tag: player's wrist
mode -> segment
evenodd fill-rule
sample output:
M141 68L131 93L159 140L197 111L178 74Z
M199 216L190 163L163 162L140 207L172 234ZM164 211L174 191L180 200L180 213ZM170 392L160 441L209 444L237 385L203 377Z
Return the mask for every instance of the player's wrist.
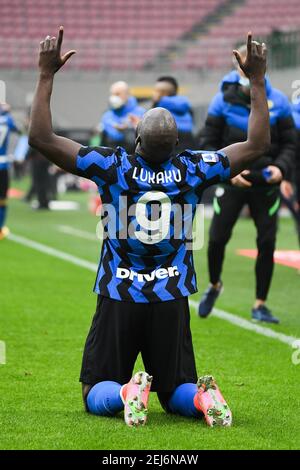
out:
M54 72L52 72L40 70L39 75L39 79L43 81L48 81L53 80L54 76Z
M266 77L262 76L261 77L253 75L252 77L250 74L249 79L251 85L262 86L264 87L265 85L265 78Z

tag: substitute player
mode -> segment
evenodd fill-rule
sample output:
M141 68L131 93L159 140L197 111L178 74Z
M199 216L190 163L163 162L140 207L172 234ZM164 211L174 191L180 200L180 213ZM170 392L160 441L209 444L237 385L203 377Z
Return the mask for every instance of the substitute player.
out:
M8 148L10 136L11 132L15 132L20 133L13 118L10 113L10 107L5 103L0 103L0 241L4 239L9 233L9 231L5 224L7 209L7 195L9 187L9 165Z
M147 414L147 403L153 375L153 390L157 392L162 405L167 411L193 417L205 417L208 424L231 425L231 413L213 378L208 376L197 379L190 327L188 296L197 290L192 251L187 249L187 239L184 232L175 236L175 216L186 204L190 209L189 216L190 224L204 188L211 184L235 176L265 151L270 141L269 122L264 80L266 64L266 47L252 41L249 33L247 55L243 61L236 50L236 57L251 82L251 113L247 140L212 153L188 150L173 158L169 158L178 142L178 133L175 121L169 111L159 108L149 110L138 124L135 155L129 155L121 149L83 147L78 143L56 135L52 128L50 104L54 75L76 51L72 50L61 56L63 30L61 26L58 39L47 36L40 46L39 65L40 73L32 107L29 136L30 144L64 170L93 180L98 186L102 201L110 213L107 220L108 234L103 243L100 263L94 290L98 295L97 308L84 350L81 378L86 409L92 414L112 416L124 408L125 422L129 425L145 424ZM130 380L135 362L140 351L148 374L140 371ZM155 202L153 209L160 207L153 221L148 216L150 202ZM109 223L113 218L113 211L118 215L115 230L109 228ZM124 235L124 225L129 228Z

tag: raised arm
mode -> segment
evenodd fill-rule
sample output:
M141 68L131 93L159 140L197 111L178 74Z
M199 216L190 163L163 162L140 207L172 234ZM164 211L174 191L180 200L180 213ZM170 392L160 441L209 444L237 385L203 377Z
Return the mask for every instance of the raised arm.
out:
M72 173L77 174L76 163L76 157L81 146L80 144L66 138L58 136L53 132L50 103L53 85L54 75L67 61L76 51L72 50L61 56L61 49L63 38L63 26L59 30L58 39L48 36L40 43L39 60L39 76L34 96L31 112L29 130L29 145L36 149L52 162L64 170Z
M234 144L222 149L227 155L230 161L231 178L238 174L267 151L270 145L270 132L269 113L265 88L266 57L267 53L265 44L260 44L252 40L252 35L248 32L247 47L247 55L244 61L242 59L238 51L233 52L241 68L250 81L251 110L249 120L247 141Z

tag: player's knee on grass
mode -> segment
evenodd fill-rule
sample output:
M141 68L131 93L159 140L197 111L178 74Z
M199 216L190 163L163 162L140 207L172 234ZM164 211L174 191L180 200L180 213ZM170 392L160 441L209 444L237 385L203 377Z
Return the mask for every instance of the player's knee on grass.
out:
M104 381L96 384L92 386L83 384L83 396L86 408L86 411L99 416L114 416L124 408L124 405L120 395L121 387L119 383L111 381Z
M198 390L197 385L193 383L186 383L180 385L171 393L158 393L158 397L161 404L163 408L166 412L171 413L177 414L188 417L193 417L197 418L203 415L195 406L194 401L195 396Z

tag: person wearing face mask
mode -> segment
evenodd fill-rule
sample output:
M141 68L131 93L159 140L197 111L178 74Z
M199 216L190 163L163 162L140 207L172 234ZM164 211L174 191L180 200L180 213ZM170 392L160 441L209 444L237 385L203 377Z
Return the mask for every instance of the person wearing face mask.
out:
M113 147L122 146L128 153L132 153L134 151L135 133L136 124L145 112L144 108L138 105L136 98L130 95L129 85L123 81L119 81L111 85L109 100L109 108L103 115L99 126L102 131L102 145L109 147Z
M266 305L266 301L271 283L274 265L273 258L275 246L277 227L277 216L280 203L280 183L291 180L291 175L295 159L296 141L296 132L289 102L284 94L271 86L269 79L265 76L265 85L268 102L271 130L271 145L269 150L254 163L241 173L230 180L230 182L216 188L213 204L214 212L209 234L208 259L210 284L201 299L198 312L200 317L204 318L208 316L223 288L221 277L226 245L231 237L233 228L244 205L248 205L251 217L255 224L257 232L257 245L258 253L255 266L256 284L255 299L252 310L252 316L254 320L275 323L279 322ZM250 85L248 79L236 63L235 69L223 78L219 92L213 99L209 107L204 127L199 134L201 149L216 149L220 147L243 141L247 134L250 109ZM242 46L238 50L243 57L246 52L246 47Z

